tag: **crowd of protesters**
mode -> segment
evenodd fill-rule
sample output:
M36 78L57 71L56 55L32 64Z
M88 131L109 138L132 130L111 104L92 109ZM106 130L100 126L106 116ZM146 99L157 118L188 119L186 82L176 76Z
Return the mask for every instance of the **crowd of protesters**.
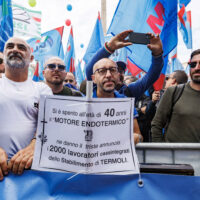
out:
M108 42L94 55L86 66L86 72L87 80L92 80L94 84L93 98L120 98L135 97L134 124L134 129L133 131L135 143L144 142L200 142L200 124L198 121L200 118L200 108L198 104L200 96L200 49L192 52L189 64L190 68L190 80L188 83L188 76L184 71L178 70L167 76L162 91L154 91L153 86L154 82L158 79L164 63L162 44L159 35L149 34L150 42L147 46L152 53L152 63L147 73L140 79L131 76L125 77L126 64L123 61L115 62L108 58L117 49L133 44L125 39L131 31L127 30L115 36ZM47 94L83 97L86 93L86 80L82 83L79 90L74 76L71 72L66 72L66 67L63 60L57 57L51 57L45 63L43 73L45 80L44 82L34 82L28 78L28 68L33 59L29 45L22 39L14 37L9 39L5 45L4 52L0 54L0 128L0 181L11 171L16 174L22 174L24 169L30 168L33 159L38 111L38 103L41 94Z

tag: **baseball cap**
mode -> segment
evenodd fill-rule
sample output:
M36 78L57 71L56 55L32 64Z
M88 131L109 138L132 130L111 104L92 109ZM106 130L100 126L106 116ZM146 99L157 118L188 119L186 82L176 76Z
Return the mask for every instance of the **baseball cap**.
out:
M126 67L126 63L122 61L117 61L116 63L118 67L122 67L125 72Z

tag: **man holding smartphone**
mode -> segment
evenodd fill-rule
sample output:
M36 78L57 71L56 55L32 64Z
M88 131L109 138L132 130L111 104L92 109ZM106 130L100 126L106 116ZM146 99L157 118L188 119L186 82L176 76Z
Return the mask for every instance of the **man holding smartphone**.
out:
M119 94L124 94L129 97L135 97L137 101L137 99L158 79L163 66L164 62L162 54L163 53L162 44L159 35L155 35L150 33L147 35L149 36L150 44L147 44L147 47L151 50L152 54L152 63L150 68L146 75L141 79L135 82L130 84L127 87L124 83L118 90ZM132 31L133 30L127 30L113 37L109 42L105 43L105 46L100 49L93 57L87 65L86 68L86 75L88 80L91 80L92 70L95 63L99 60L103 58L108 58L115 50L131 45L133 43L126 39Z

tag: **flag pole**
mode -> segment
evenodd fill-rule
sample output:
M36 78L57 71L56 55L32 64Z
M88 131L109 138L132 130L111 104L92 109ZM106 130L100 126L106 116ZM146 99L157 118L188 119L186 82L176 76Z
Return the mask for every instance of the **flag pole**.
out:
M107 31L106 24L107 19L106 8L106 0L101 0L101 15L103 30L105 36Z

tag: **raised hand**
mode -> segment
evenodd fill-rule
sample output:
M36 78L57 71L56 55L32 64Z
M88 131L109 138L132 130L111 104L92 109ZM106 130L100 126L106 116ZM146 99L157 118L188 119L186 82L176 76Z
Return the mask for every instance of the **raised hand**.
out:
M150 44L147 45L148 48L152 51L152 55L154 56L158 56L162 54L163 53L162 42L160 38L159 34L155 35L151 33L148 33L148 34L150 37Z
M132 33L132 30L127 30L125 31L124 31L111 38L111 39L108 43L107 41L107 46L109 49L110 50L114 52L116 50L120 48L122 48L133 44L126 39L126 38L131 31Z

